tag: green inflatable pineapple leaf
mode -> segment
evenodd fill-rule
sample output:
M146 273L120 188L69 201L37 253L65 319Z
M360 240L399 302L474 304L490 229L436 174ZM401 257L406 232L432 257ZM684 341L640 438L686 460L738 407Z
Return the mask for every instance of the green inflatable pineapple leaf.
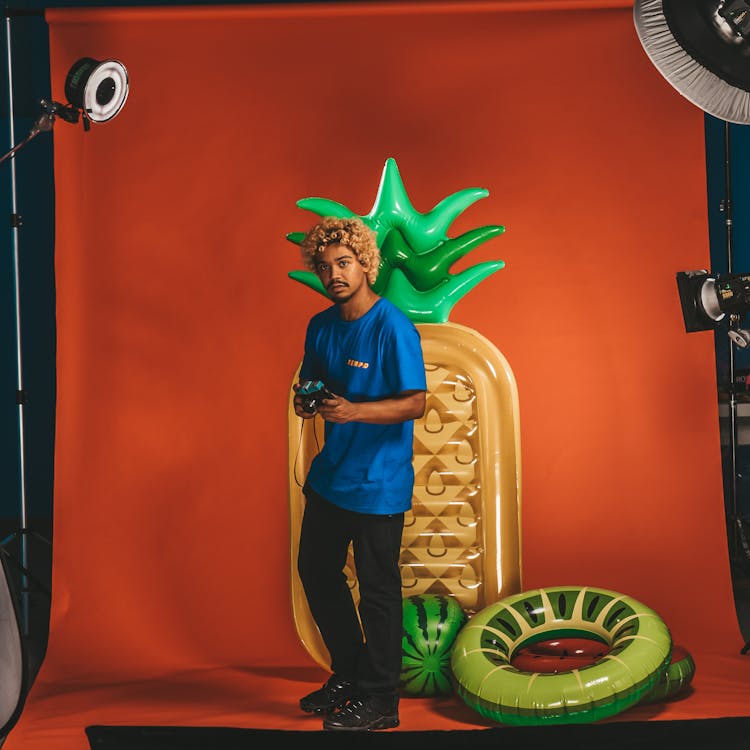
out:
M447 233L452 223L466 208L489 194L487 190L478 188L464 189L446 197L429 212L422 214L414 209L407 194L395 160L387 158L376 198L370 213L359 218L376 233L381 253L381 263L376 281L373 286L374 291L393 302L416 323L441 323L447 321L455 304L479 283L505 265L501 260L481 263L454 274L449 271L454 263L481 244L505 231L503 226L493 225L473 229L456 238L449 238ZM324 198L311 197L298 200L297 205L318 215L348 218L358 215L340 203ZM291 271L289 277L328 297L317 276L312 271ZM288 240L299 245L305 236L303 232L292 232L286 235Z

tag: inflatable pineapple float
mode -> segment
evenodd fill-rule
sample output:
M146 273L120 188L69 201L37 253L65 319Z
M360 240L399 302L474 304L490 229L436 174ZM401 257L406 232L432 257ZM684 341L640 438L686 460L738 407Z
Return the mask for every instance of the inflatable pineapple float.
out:
M472 328L449 322L451 308L480 282L505 266L503 261L482 262L453 275L449 268L474 248L504 232L502 225L479 227L453 239L447 236L451 224L465 209L488 194L487 189L469 188L447 196L426 214L418 213L410 202L394 158L386 161L375 202L369 214L359 217L377 234L382 260L374 290L401 308L415 323L420 331L428 385L425 415L415 422L414 457L415 482L412 509L406 516L400 563L404 597L422 594L452 596L470 616L491 603L521 590L520 551L520 466L518 397L514 374L505 358L492 343ZM292 612L297 630L304 647L321 666L329 668L328 654L309 612L296 569L297 548L305 498L300 488L312 459L322 445L324 429L320 418L302 421L294 413L291 387L288 411ZM296 205L320 216L346 217L358 215L339 202L316 197L301 199ZM289 276L325 296L325 291L314 272L292 271ZM356 572L351 554L346 571L356 600L357 596ZM305 234L293 231L286 238L298 245ZM291 382L297 382L299 367Z

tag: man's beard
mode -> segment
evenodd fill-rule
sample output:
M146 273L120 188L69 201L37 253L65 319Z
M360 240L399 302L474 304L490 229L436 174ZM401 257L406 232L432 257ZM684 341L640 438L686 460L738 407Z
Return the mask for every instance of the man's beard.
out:
M332 295L333 302L339 304L346 302L353 297L357 290L352 290L349 285L343 285L339 286L337 292L332 292L329 288L328 292ZM343 294L343 296L339 296Z

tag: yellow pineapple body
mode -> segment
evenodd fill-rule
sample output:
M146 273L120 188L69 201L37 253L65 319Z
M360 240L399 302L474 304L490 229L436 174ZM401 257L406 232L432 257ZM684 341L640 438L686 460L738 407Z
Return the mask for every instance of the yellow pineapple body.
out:
M518 394L515 379L507 360L493 344L471 328L448 322L419 324L428 388L425 415L414 423L414 464L415 480L412 509L406 514L400 560L403 595L433 593L453 596L470 615L501 598L521 591L521 552L520 529L521 483ZM309 611L297 570L298 543L305 499L301 488L313 457L323 445L324 426L320 417L304 421L295 415L291 388L288 409L289 440L290 564L291 600L294 622L302 644L317 663L329 670L329 654ZM356 572L351 549L345 570L354 598L358 601ZM298 381L299 367L292 382Z

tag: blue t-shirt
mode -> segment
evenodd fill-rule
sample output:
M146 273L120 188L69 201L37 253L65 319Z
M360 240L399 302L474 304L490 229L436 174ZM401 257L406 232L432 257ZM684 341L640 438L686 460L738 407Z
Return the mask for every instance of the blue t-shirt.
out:
M409 318L390 301L380 297L365 315L353 321L342 320L337 304L312 317L307 328L304 357L300 370L300 379L318 379L323 381L329 390L353 402L370 401L393 397L406 390L426 390L426 378L419 332ZM306 480L313 490L334 504L353 511L372 514L392 514L410 510L413 490L413 419L398 424L374 424L355 422L342 424L326 422L324 447L313 460Z

